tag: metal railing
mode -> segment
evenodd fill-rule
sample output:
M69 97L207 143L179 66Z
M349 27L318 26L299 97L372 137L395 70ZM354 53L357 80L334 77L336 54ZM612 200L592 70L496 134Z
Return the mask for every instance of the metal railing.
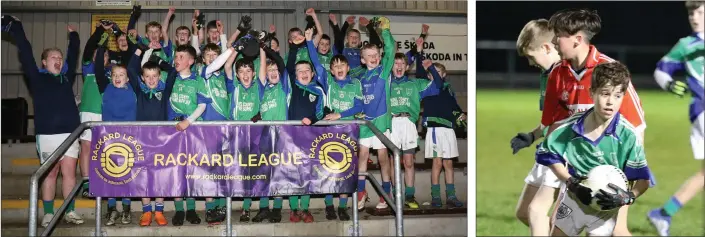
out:
M38 215L39 181L59 160L69 148L72 143L78 139L82 132L95 126L108 125L149 126L173 126L177 122L83 122L68 137L49 157L46 162L42 164L32 176L30 181L29 236L36 236L37 230ZM374 134L393 154L393 164L395 185L394 200L394 205L389 205L395 213L396 236L403 236L403 214L401 168L401 150L396 146L378 129L370 121L356 120L350 121L319 121L314 126L341 125L356 124L368 127ZM193 125L247 125L254 126L277 125L301 125L301 121L293 120L287 121L260 121L255 123L248 121L202 121L194 122ZM46 236L52 232L69 203L74 200L80 188L88 178L84 178L71 192L50 223L41 235ZM357 191L352 193L353 201L353 236L359 236L360 230L358 209ZM387 203L391 203L390 198L383 190L375 177L366 172L359 172L357 176L365 176L385 200ZM231 197L226 197L226 236L232 236L232 210ZM95 215L96 223L95 236L101 236L101 205L102 197L96 197Z

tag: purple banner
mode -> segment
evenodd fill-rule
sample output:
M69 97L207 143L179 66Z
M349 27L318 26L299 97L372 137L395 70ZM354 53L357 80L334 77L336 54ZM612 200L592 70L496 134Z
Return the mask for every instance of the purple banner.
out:
M242 126L193 125L183 132L179 132L172 126L95 126L92 130L89 189L93 196L108 197L214 197L218 196L247 197L278 196L307 194L352 193L357 185L357 159L359 126L353 124L333 126Z

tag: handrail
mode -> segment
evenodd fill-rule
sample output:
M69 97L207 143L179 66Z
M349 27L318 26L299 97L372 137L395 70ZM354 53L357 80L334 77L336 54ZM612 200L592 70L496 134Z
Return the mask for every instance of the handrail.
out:
M108 125L112 125L117 126L121 125L142 126L172 126L178 122L165 121L151 122L96 122L92 121L81 123L35 172L32 176L30 183L29 236L36 236L37 230L39 181L50 169L65 153L73 142L78 139L81 133L85 130L95 126ZM367 126L380 141L392 152L395 172L395 204L391 206L395 214L395 218L396 236L404 236L403 231L403 208L401 192L402 188L401 173L401 150L396 146L378 129L370 121L356 120L351 120L339 121L320 121L311 126L345 125L348 124L357 124ZM297 120L287 120L285 121L260 121L256 122L246 121L198 121L193 123L193 125L252 125L256 126L275 125L301 125L301 122ZM359 236L359 215L356 213L358 204L357 199L357 193L353 192L353 201L353 236ZM225 197L228 201L226 205L226 232L227 236L232 236L231 197ZM101 197L96 197L96 229L95 234L99 236L101 232L100 215ZM78 185L60 207L60 212L70 202L74 200L77 192ZM55 216L43 234L52 232L61 214ZM361 172L357 176L364 176L369 179L378 190L379 183L372 176L365 172ZM389 203L389 197L382 191L380 195Z
M56 212L57 213L50 222L49 224L42 233L41 236L50 236L56 225L64 214L64 213L68 206L70 202L73 201L78 194L83 184L88 181L88 177L83 177L83 178L72 190L68 196L68 197L59 208ZM70 201L66 201L66 200L70 200ZM98 213L100 212L95 212Z

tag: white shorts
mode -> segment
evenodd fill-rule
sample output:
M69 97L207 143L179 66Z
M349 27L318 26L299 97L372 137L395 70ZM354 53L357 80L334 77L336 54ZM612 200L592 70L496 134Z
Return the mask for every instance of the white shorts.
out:
M454 130L449 128L441 127L428 127L425 140L425 158L435 158L437 157L445 159L451 159L459 156L458 148L458 144Z
M396 117L392 119L392 125L391 140L394 144L396 146L400 148L404 154L414 154L415 150L418 146L418 133L416 129L416 125L410 121L407 117Z
M360 146L364 146L373 149L383 149L387 147L375 136L371 136L373 137L365 138L361 138L359 141ZM390 136L390 132L391 131L387 130L383 133L387 138L391 140Z
M691 132L690 139L693 152L695 159L699 160L703 160L705 155L705 128L704 130L705 124L704 113L700 113L700 114L693 123L691 128Z
M102 116L103 115L94 113L88 112L79 112L81 123L91 121L102 121ZM90 129L85 129L80 137L81 140L90 141L92 140L92 134Z
M584 229L588 234L588 236L611 236L615 227L618 213L618 209L611 211L602 212L594 211L588 207L582 209L576 201L566 191L561 194L562 198L556 213L554 222L555 228L558 228L568 236L580 236Z
M67 139L70 134L68 133L62 133L64 134L42 135L36 135L36 143L37 149L40 159L40 164L43 164L56 149ZM61 160L65 156L76 159L78 157L79 149L78 141L74 141L63 156L59 159Z
M536 187L545 186L553 188L559 188L561 184L560 180L556 176L549 167L536 163L535 163L532 169L529 173L525 179L525 183Z

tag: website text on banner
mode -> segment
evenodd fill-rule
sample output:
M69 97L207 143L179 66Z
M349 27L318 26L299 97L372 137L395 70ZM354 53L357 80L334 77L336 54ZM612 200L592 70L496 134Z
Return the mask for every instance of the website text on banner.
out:
M435 62L443 63L449 71L466 71L468 62L467 56L468 52L467 43L468 39L467 26L467 17L413 16L387 16L392 23L390 29L396 41L398 52L405 53L414 45L421 32L421 28L422 24L427 24L430 28L424 44L424 56L429 58ZM369 37L366 27L359 27L359 17L365 17L371 20L375 15L351 15L355 17L355 24L352 28L360 30L363 44L369 43ZM343 13L339 21L339 27L342 27L342 25L349 15ZM331 32L324 32L331 35ZM329 28L323 27L327 31Z
M221 196L244 197L279 196L308 194L351 193L356 189L357 175L359 124L330 126L255 126L195 125L180 133L172 126L97 126L92 128L93 134L90 167L90 191L94 196L109 197L207 197Z

